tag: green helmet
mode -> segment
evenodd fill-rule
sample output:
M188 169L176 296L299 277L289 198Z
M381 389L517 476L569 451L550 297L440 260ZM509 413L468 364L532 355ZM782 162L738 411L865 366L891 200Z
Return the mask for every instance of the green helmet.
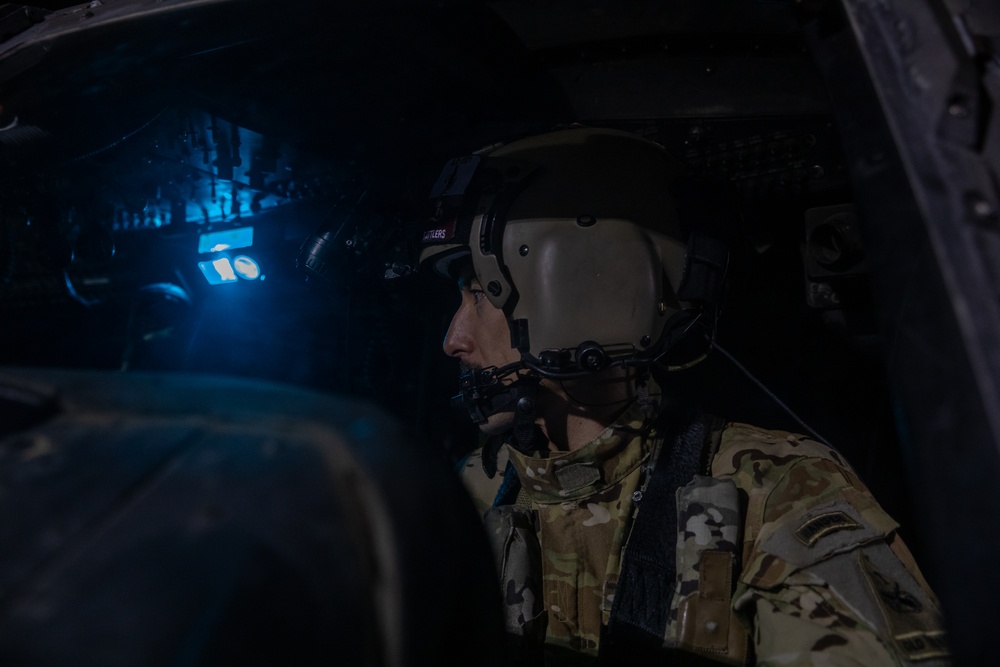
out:
M490 302L504 311L510 324L512 346L520 351L525 365L549 376L594 372L609 365L648 364L662 355L701 316L694 302L704 296L684 294L689 245L678 217L673 187L686 170L658 144L626 132L606 129L574 128L522 139L489 152L449 161L432 191L436 211L424 235L420 262L443 275L455 277L459 266L469 262ZM709 263L725 263L724 251Z

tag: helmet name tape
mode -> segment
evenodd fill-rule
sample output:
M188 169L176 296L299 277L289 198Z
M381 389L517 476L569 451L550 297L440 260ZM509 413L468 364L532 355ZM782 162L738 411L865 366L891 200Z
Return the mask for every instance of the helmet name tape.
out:
M422 243L442 243L447 242L453 239L455 235L457 227L457 219L453 216L448 216L447 218L439 220L431 220L433 227L426 229L423 234L422 239Z

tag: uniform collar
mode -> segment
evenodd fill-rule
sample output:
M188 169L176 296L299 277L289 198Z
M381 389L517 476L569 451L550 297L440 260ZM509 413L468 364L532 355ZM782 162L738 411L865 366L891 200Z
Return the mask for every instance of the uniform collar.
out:
M552 504L585 498L616 484L648 458L651 445L648 437L647 416L638 403L634 402L615 422L594 439L575 451L550 453L545 457L530 456L508 446L511 462L518 473L523 491L536 503Z

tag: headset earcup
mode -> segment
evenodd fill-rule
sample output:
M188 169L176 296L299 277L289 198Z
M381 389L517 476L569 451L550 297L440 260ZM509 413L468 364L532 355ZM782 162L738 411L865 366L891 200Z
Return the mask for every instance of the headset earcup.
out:
M729 260L729 250L727 245L713 237L695 231L689 238L683 275L677 290L677 297L683 302L695 303L710 309L720 302Z
M715 325L722 296L729 259L728 247L720 241L703 233L693 232L689 238L683 275L676 292L678 300L692 305L672 315L665 325L656 349L658 362L669 368L683 368L701 360L707 353L715 334Z

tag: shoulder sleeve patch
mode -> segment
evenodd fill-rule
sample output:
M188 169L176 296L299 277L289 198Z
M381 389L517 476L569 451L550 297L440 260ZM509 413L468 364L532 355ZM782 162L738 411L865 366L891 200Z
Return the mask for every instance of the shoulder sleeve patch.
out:
M842 490L832 500L783 515L779 520L764 525L740 581L757 588L768 588L781 584L789 574L839 553L846 552L868 543L887 537L897 528L897 524L870 498L850 487Z
M939 613L923 591L913 582L912 578L903 574L901 565L887 568L878 566L862 553L859 563L874 600L878 605L890 635L899 653L909 661L916 662L949 657L950 653Z

